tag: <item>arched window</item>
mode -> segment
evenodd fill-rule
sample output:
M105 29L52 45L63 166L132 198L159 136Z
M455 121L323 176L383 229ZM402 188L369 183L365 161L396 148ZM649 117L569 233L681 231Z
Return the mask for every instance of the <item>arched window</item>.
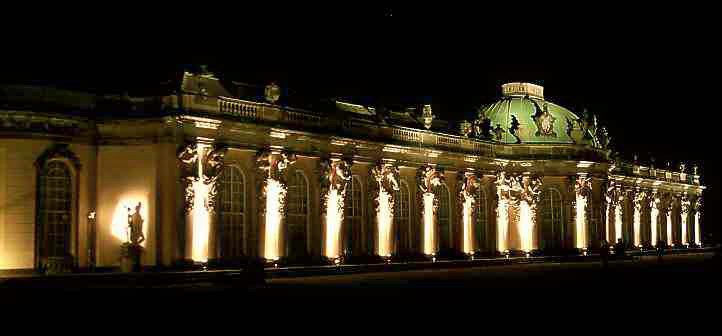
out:
M542 192L538 207L541 231L540 248L549 250L558 249L563 247L564 228L562 216L562 201L560 192L555 189L549 188Z
M445 184L441 184L434 188L435 197L439 198L438 199L438 245L439 251L451 248L450 216L450 198L448 189Z
M70 251L71 245L72 202L73 196L70 170L64 162L57 160L50 160L42 167L39 174L37 201L38 207L39 255L42 265L46 263L48 258L65 258L71 255Z
M306 233L308 214L308 202L309 198L308 191L308 183L304 174L300 169L290 174L287 193L288 200L287 233L287 256L301 256L306 254L306 241L307 233Z
M474 228L473 239L475 240L474 245L477 250L486 249L489 247L487 241L487 220L488 216L487 209L487 201L486 194L483 188L478 188L476 195L475 193L476 214L474 224Z
M354 176L346 188L345 201L345 209L343 226L342 231L342 254L349 255L358 254L361 248L362 216L363 216L362 209L362 186L358 176Z
M220 222L220 238L220 258L231 258L240 257L245 255L245 241L244 237L245 233L245 180L244 176L239 168L231 166L226 166L223 170L219 181L218 190L220 210L219 212Z
M398 254L406 252L409 248L409 203L410 203L409 196L409 191L407 183L405 181L401 180L398 191L395 192L394 201L394 238L395 242L394 247L394 252Z

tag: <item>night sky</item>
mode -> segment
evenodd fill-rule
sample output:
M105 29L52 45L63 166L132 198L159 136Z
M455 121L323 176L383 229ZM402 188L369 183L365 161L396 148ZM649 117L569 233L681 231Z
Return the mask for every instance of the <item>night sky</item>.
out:
M718 158L720 91L714 20L703 8L655 7L593 8L565 8L576 13L560 12L541 4L508 8L413 7L383 7L265 8L225 13L194 8L165 11L131 11L113 16L76 14L84 20L54 19L40 33L11 40L12 60L3 62L0 71L2 82L56 83L68 87L86 87L99 92L142 91L179 74L183 69L204 64L221 78L263 85L272 79L301 97L347 97L366 104L406 106L432 103L435 114L451 121L471 117L480 104L490 103L500 96L500 84L511 81L531 81L545 86L545 98L579 113L584 108L597 115L601 124L608 126L615 150L630 159L636 152L644 162L654 155L659 166L669 159L676 169L680 160L700 165L704 184L710 187L705 193L707 227L714 223L719 238L719 162Z

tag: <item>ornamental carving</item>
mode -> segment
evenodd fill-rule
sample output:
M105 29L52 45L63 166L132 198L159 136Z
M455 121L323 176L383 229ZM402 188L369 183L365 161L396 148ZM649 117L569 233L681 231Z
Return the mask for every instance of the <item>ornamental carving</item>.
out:
M605 193L605 197L606 203L607 204L611 207L615 207L618 205L619 199L617 194L618 194L617 186L616 186L614 181L613 180L608 182Z
M256 157L257 168L263 180L264 179L273 179L285 184L284 172L287 167L296 162L296 155L291 153L284 152L278 153L271 152L270 150L261 150L257 152Z
M512 115L511 118L511 122L509 130L512 135L516 138L516 144L520 144L522 142L520 137L520 133L521 125L516 116Z
M497 194L500 200L505 200L511 205L517 205L524 195L525 191L523 184L523 176L513 176L506 173L502 171L497 174L496 182L497 188Z
M582 176L573 176L574 184L574 189L576 196L587 197L591 196L592 190L592 185L590 177Z
M371 175L378 185L382 188L387 192L392 194L392 190L393 191L399 190L399 171L398 167L390 164L384 163L378 163L371 167Z
M351 168L353 161L349 159L337 160L323 159L319 161L319 168L320 186L322 198L321 197L322 206L321 211L325 213L327 204L328 194L329 190L337 190L339 194L344 195L347 186L352 177L351 172Z
M639 191L635 193L634 201L634 205L636 210L641 212L645 204L645 202L648 202L648 195L646 191Z
M506 131L500 126L502 125L498 124L495 126L497 127L492 130L493 131L495 140L500 141L502 140L503 134Z
M435 117L432 112L432 110L431 105L424 105L422 111L422 116L424 125L426 129L430 129L432 125L433 120Z
M684 214L689 213L691 209L692 205L690 200L687 194L684 194L681 199L680 208L681 212Z
M701 195L700 197L699 195L693 205L693 208L694 212L699 213L702 211L703 200Z
M441 184L445 180L443 170L434 167L429 165L420 167L417 171L417 183L422 193L427 193L432 192L432 188Z
M194 202L195 192L194 194L193 184L199 180L198 171L198 160L197 143L193 142L188 142L179 149L177 153L177 156L180 162L180 168L181 172L180 177L182 186L184 190L184 207L186 212L192 211Z
M532 118L536 124L537 128L536 136L542 136L557 137L557 135L553 129L554 123L556 119L553 115L548 112L548 105L545 101L542 109L540 109L538 105L534 100L530 100L533 104L535 108L536 112L532 117Z
M662 199L657 191L654 191L651 196L651 208L660 211L658 210L663 210L662 207L663 209Z
M217 200L217 181L224 167L224 159L228 149L226 145L217 145L208 151L203 160L202 171L203 179L203 183L208 186L208 196L206 204L205 204L208 211L215 211Z

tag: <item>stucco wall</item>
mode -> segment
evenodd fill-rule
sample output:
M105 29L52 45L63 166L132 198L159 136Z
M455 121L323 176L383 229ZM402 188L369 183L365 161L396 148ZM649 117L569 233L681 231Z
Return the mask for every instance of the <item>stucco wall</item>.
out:
M101 146L98 150L98 199L97 224L97 259L99 267L120 266L120 246L124 239L128 210L124 207L134 207L141 201L141 214L144 220L145 248L141 261L143 265L155 265L156 261L156 152L153 145L134 145L114 146Z
M34 164L40 155L54 143L48 140L5 139L0 142L0 269L30 269L35 267L36 199L36 193L37 171ZM77 172L74 166L69 165L72 175L72 180L74 191L73 214L70 237L70 252L75 258L76 265L82 267L87 266L87 238L85 234L87 229L88 195L82 191L87 189L89 177L86 169L81 168L90 164L88 158L91 147L87 145L71 144L68 148L80 159L81 169Z

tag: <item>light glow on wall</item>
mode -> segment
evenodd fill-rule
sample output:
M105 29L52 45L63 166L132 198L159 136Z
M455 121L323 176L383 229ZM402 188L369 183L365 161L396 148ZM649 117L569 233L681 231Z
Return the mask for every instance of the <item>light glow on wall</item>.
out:
M586 215L585 217L587 202L587 197L577 194L576 199L576 247L581 249L586 248Z
M656 246L658 241L657 232L657 219L659 215L659 211L656 207L652 207L651 212L651 242L653 246Z
M498 203L497 215L498 233L497 242L498 240L498 246L497 248L499 252L505 252L508 248L507 240L508 238L508 217L509 219L508 210L508 200L500 199Z
M701 239L700 222L700 214L699 212L695 212L694 219L695 217L695 224L694 222L695 228L695 243L698 247L702 245Z
M206 207L206 203L208 196L209 189L207 185L202 182L202 180L193 182L194 196L192 215L192 259L197 262L207 262L208 258L208 251L209 231L210 222L209 213Z
M672 227L671 210L670 210L668 211L667 212L666 218L667 226L666 224L667 232L667 244L671 246L672 244L673 246L673 242L672 237L673 239Z
M634 229L634 244L635 246L639 246L641 241L641 210L636 207L635 207L633 216L634 218L634 223L633 221Z
M274 260L278 259L281 253L280 248L280 232L283 214L282 205L285 199L287 191L279 181L269 178L266 185L266 209L265 220L266 224L265 231L265 242L264 257L270 260Z
M681 236L681 241L684 246L688 245L687 232L687 225L688 219L689 217L687 213L683 213L684 216L683 216L681 224L681 232L682 238Z
M464 250L467 254L473 252L472 231L472 216L474 200L474 197L464 192L463 211L463 228L464 246Z
M621 205L618 205L615 209L615 242L618 240L623 238L622 231L622 212Z
M611 204L607 203L606 208L606 213L605 211L606 217L605 225L606 229L606 241L611 244L612 243L611 236L611 221L613 218L609 215L610 209L610 205Z
M340 234L341 224L343 221L343 217L344 195L334 188L329 188L327 199L326 222L326 257L334 258L340 255Z
M428 255L435 253L434 234L434 215L433 211L434 195L433 193L428 192L423 194L424 210L424 253Z
M117 239L119 243L124 243L129 241L129 237L128 216L135 214L135 208L140 201L141 205L141 209L140 214L143 220L143 235L145 236L146 240L141 243L141 246L145 247L148 240L148 228L149 224L148 205L149 207L147 195L135 194L130 195L123 195L117 204L111 222L111 235Z
M528 202L522 201L519 206L520 208L519 210L520 214L518 222L518 229L520 237L520 247L523 251L528 252L533 249L533 233L534 227L532 209Z
M391 194L385 191L383 187L381 187L379 192L378 199L379 206L377 215L378 231L379 238L378 243L378 256L387 256L391 254L391 228L393 221L393 202L391 198Z

